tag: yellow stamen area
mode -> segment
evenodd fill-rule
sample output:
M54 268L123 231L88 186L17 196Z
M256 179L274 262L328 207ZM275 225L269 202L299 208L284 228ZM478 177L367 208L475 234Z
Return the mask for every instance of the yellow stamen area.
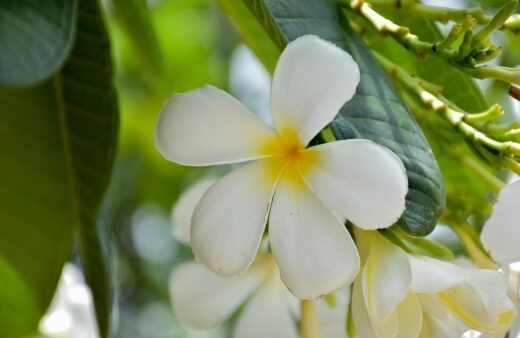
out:
M279 131L280 137L267 140L264 141L260 149L261 153L269 156L267 169L269 177L278 177L284 170L284 178L286 178L296 186L302 186L303 182L301 176L305 172L316 166L318 161L319 153L313 149L306 149L301 143L295 131L288 128L284 128Z
M288 148L303 149L305 149L305 144L302 143L299 137L297 132L294 128L286 127L279 127L277 129L279 137Z
M306 149L290 148L286 148L285 154L279 157L279 161L283 164L281 170L284 170L284 180L291 183L295 187L301 187L305 185L303 181L302 176L308 171L316 167L318 160L318 152ZM280 167L272 168L280 174Z

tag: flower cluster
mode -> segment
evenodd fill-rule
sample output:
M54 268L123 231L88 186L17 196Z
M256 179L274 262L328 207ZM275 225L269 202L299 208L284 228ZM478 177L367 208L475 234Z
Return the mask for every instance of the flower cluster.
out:
M450 263L408 252L389 241L378 229L390 228L404 212L408 183L405 167L399 158L388 149L371 141L358 139L317 144L311 141L330 123L344 103L354 96L360 77L359 69L350 55L334 45L315 36L304 36L289 43L280 58L273 76L271 91L271 106L274 128L267 125L229 94L209 85L181 94L174 94L165 104L159 116L155 133L156 147L163 156L175 163L192 166L245 163L215 181L205 181L188 195L182 196L173 212L174 234L191 247L198 263L185 263L174 270L171 280L172 306L180 320L196 328L210 328L220 324L246 302L236 323L233 337L319 337L328 327L318 320L313 305L321 297L352 286L351 314L343 313L338 305L331 313L342 313L341 329L329 337L408 337L458 337L471 328L492 335L500 335L508 331L517 314L516 306L507 296L507 284L503 273L490 270L464 270ZM497 220L489 220L488 229L505 222L499 215ZM490 252L500 260L504 257L497 248ZM495 243L503 239L488 237Z
M363 270L354 283L352 306L360 311L354 311L353 316L359 337L459 337L468 330L473 329L493 335L506 334L517 314L516 307L507 296L507 284L501 273L496 271L473 269L465 270L453 264L428 257L407 253L377 232L358 231L358 242L365 260Z

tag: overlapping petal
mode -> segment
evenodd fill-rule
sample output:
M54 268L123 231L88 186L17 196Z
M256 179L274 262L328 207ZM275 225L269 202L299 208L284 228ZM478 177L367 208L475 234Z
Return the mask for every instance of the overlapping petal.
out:
M186 263L177 267L172 274L169 283L173 309L177 317L185 324L193 328L206 329L215 327L221 323L229 317L261 283L263 278L261 271L249 271L247 275L242 276L238 278L224 278L214 274L211 270L200 264L194 263Z
M294 145L294 138L296 137L299 145L305 147L311 139L333 119L345 102L351 99L360 80L360 73L357 65L350 55L336 46L317 37L308 35L295 40L288 45L282 54L277 64L273 78L271 94L271 108L275 126L282 138Z
M333 293L334 300L332 304L326 298L322 298L315 301L317 314L318 313L320 325L323 337L344 338L348 338L347 331L347 317L349 312L351 297L351 290L350 285Z
M423 321L422 318L422 310L419 302L416 296L411 291L401 303L397 306L396 311L398 314L399 338L417 338L421 330Z
M304 179L324 204L359 227L365 229L375 229L389 227L398 220L405 208L405 199L408 188L406 170L400 159L388 149L369 140L345 140L320 145L310 148L304 152L314 155L309 157L314 163L300 162L300 170Z
M414 292L425 293L435 293L459 284L464 281L464 273L462 269L453 264L429 257L417 255L408 255L411 267L412 275L412 289Z
M304 182L286 173L280 180L276 189L269 221L269 234L273 253L279 265L282 280L295 296L302 299L314 299L338 289L352 282L359 269L359 257L354 243L345 227L336 216L321 203L306 186Z
M296 318L297 300L280 281L278 272L271 273L258 290L252 297L243 311L235 326L233 338L299 338L296 322Z
M171 215L172 233L175 239L187 245L190 245L190 229L192 216L196 206L204 194L211 185L217 180L213 178L205 178L198 181L192 186L191 186L181 194L172 209Z
M465 332L469 330L469 327L456 318L449 316L435 316L425 311L423 318L423 325L420 333L418 338L436 338L457 337L461 337ZM422 301L420 305L423 305ZM483 338L481 335L479 338Z
M275 132L262 121L240 102L227 93L213 86L207 85L185 93L172 95L169 100L165 102L157 121L154 138L156 147L165 158L179 164L198 166L240 162L272 155L269 151L275 151L279 147L267 146L281 142Z
M363 290L365 300L370 317L380 323L385 322L400 302L405 298L409 291L412 283L412 273L407 254L400 248L388 241L380 234L376 231L367 231L362 233L368 239L370 248L368 257L362 272Z
M517 314L517 310L515 306L507 296L507 285L504 277L501 273L491 270L469 270L465 272L465 281L440 293L442 299L461 320L471 327L480 331L495 334L500 334L504 333L509 329Z
M377 336L373 329L365 301L363 293L362 280L362 276L358 275L353 285L352 298L352 303L351 308L355 311L352 311L352 316L356 327L357 335L361 338L373 338ZM397 334L396 329L392 329L388 331L391 333Z
M520 205L520 179L504 187L499 194L498 199L495 205L491 216L486 223L481 234L481 239L484 246L495 260L503 264L507 264L520 261L520 246L519 242L520 236L520 219L518 216L518 208Z
M374 320L370 322L375 333L373 337L382 338L416 338L421 330L422 324L422 311L419 302L413 293L408 293L408 295L397 305L395 309L383 323L379 323Z
M191 243L196 259L202 262L218 274L225 275L238 275L247 269L256 255L265 227L277 176L275 174L273 160L265 159L248 164L229 173L220 179L209 188L196 207L192 217L191 236ZM274 175L267 175L270 171Z

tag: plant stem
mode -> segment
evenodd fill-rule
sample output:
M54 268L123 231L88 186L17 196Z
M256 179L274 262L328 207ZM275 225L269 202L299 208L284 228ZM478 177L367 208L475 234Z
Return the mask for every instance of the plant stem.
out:
M301 300L301 310L300 333L300 338L323 338L320 326L318 320L316 312L313 301Z
M475 34L471 29L478 20L469 16L464 17L461 25L455 25L446 39L436 43L422 41L415 35L411 33L408 27L400 26L376 12L369 3L362 0L338 0L339 5L350 9L370 22L380 34L390 36L405 48L415 53L422 60L429 55L439 58L461 71L473 77L481 79L488 78L494 78L514 84L520 85L520 69L507 67L493 66L474 67L478 64L489 61L499 55L501 50L488 39L488 35L493 31L509 23L511 27L516 26L520 29L520 19L516 19L511 23L512 13L517 5L512 2L505 5ZM464 36L463 40L459 47L454 49L449 46L460 36ZM414 4L413 8L421 8L420 4Z
M464 154L461 158L461 162L467 167L469 168L484 180L488 186L494 193L498 193L505 185L505 183L484 168L483 168L481 164L472 158Z
M477 20L478 24L486 24L491 20L492 16L486 15L481 7L458 9L435 6L431 6L414 2L402 3L402 1L396 1L392 2L387 0L371 0L370 3L374 8L390 10L407 14L425 17L431 19L444 23L451 21L459 22L465 19L468 15L471 16Z
M471 225L466 222L452 226L451 227L460 239L463 246L468 254L479 268L486 269L497 269L499 266L499 264L492 260L485 250L480 242L478 234L474 230Z
M467 113L456 111L436 96L423 88L424 81L411 76L403 69L378 53L374 52L375 57L386 71L394 78L409 92L421 100L421 102L437 113L451 124L455 129L461 133L468 142L494 165L499 165L501 161L497 160L497 156L503 155L507 157L512 156L520 156L520 143L510 141L500 142L492 139L466 122L471 119ZM482 121L482 115L488 114L493 116L497 115L496 111L499 110L495 106L480 114L473 115Z

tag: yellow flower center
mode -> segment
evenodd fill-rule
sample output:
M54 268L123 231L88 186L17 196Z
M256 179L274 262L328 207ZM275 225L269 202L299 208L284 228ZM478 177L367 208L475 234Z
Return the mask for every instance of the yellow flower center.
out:
M304 156L304 150L306 149L300 149L299 147L295 146L290 146L285 149L284 153L283 157L284 156L287 162L291 163L297 161L302 157Z
M286 177L297 186L303 184L301 174L308 170L316 164L318 156L318 152L306 148L300 141L296 132L290 128L283 128L278 130L279 138L269 140L262 145L262 152L269 155L268 166L268 173L270 177L278 177L284 170Z

